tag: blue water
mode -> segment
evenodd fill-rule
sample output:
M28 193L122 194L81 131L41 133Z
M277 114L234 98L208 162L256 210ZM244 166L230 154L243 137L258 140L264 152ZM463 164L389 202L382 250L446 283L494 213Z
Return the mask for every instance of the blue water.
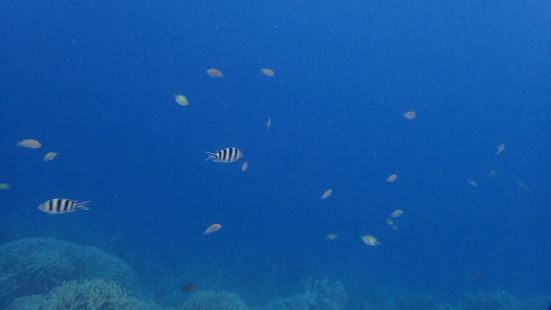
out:
M191 278L200 286L237 292L252 303L291 293L304 277L329 278L351 288L378 283L410 291L428 291L447 301L467 291L494 291L501 288L519 297L551 293L551 196L550 123L551 107L551 4L546 1L294 1L108 1L4 1L0 2L0 182L10 183L11 189L0 192L0 242L46 236L105 248L128 261L140 276L144 291L155 291L157 283L182 265L204 266L214 274L226 274L226 282ZM41 202L56 197L92 201L91 210L51 217L35 209ZM242 161L228 165L204 161L204 153L229 146L237 146L246 154ZM399 208L405 211L394 231L384 224L389 213ZM38 150L15 147L24 138L37 138L44 146ZM381 246L367 247L359 238L367 232L380 238ZM212 222L224 225L219 232L206 236L201 233ZM213 79L204 72L213 66L225 73L223 79ZM190 105L182 108L172 98L179 92L188 97ZM41 160L46 151L58 152L60 156L48 164ZM276 75L271 79L260 74L259 68L274 68ZM333 188L333 196L323 201L318 198L326 188ZM407 121L401 114L414 109L418 118ZM390 185L385 179L389 173L398 173L398 180ZM496 146L505 142L505 151L496 157ZM328 232L339 235L333 242L323 239ZM240 172L241 162L249 161L249 171ZM464 179L475 179L480 187L471 187ZM265 123L271 117L274 126L267 133ZM528 191L518 187L518 180L529 187Z

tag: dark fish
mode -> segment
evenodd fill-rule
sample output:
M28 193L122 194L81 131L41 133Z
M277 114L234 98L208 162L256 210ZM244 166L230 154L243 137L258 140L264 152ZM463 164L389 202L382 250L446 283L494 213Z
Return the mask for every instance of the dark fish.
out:
M188 283L182 286L182 291L186 292L190 292L194 291L197 287L198 286L194 283Z

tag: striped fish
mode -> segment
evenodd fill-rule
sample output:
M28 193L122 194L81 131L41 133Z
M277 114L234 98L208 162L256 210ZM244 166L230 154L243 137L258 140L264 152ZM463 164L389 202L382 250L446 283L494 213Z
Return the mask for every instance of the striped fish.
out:
M229 147L215 152L207 152L206 151L207 155L206 161L211 160L215 162L227 163L231 163L236 161L243 157L243 154L238 148L234 147Z
M48 200L39 205L38 208L40 210L51 215L54 215L68 213L76 211L78 209L85 210L89 210L88 205L90 201L83 202L79 202L75 200L68 199L62 198L53 198L55 199Z

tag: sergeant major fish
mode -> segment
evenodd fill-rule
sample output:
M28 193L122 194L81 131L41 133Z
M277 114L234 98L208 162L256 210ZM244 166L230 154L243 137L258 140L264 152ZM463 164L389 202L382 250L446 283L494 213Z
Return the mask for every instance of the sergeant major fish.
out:
M60 198L55 198L46 201L39 205L38 208L40 210L51 215L55 215L73 212L79 209L84 210L89 210L88 205L91 201L79 202L75 200Z
M208 157L204 160L208 161L211 160L215 162L227 163L231 163L236 161L243 157L243 153L237 148L235 147L230 147L214 152L206 152Z

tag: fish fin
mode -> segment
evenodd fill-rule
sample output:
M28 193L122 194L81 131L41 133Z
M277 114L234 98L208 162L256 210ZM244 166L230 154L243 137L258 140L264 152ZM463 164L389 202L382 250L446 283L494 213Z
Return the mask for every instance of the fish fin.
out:
M214 160L218 159L217 158L217 154L215 153L210 152L206 151L205 153L207 154L207 158L205 158L205 161Z
M76 209L86 210L90 210L91 209L87 206L92 202L90 201L87 201L83 202L77 202L75 206Z

